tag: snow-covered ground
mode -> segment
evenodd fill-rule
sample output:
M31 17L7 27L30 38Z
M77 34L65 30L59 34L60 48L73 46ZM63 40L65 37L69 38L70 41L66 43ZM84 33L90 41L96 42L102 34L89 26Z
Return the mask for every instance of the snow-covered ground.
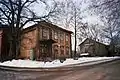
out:
M8 61L1 63L0 64L1 65L6 66L19 67L23 67L38 68L46 68L50 67L48 68L53 67L58 67L68 65L75 64L86 63L84 62L98 61L99 63L99 60L107 61L108 60L113 60L119 58L120 58L120 57L82 57L77 60L74 60L70 58L69 59L65 59L67 60L62 63L61 64L59 60L55 60L51 62L42 62L38 61L24 60L19 60L21 59L17 60Z

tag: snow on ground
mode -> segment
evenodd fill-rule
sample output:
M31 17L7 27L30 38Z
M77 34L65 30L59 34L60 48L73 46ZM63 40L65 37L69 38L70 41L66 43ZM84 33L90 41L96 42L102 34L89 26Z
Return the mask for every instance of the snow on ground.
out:
M120 58L120 57L82 57L77 60L74 60L70 58L69 59L65 59L67 60L62 63L61 64L59 60L55 60L51 62L44 62L38 61L24 60L19 60L21 59L17 60L8 61L1 63L0 64L1 65L6 66L19 67L23 67L38 68L44 68L48 67L46 68L54 67L58 67L68 65L75 64L86 63L84 62L98 61L98 63L100 59L101 60L106 61L104 60L108 61L106 60L111 60L115 59Z

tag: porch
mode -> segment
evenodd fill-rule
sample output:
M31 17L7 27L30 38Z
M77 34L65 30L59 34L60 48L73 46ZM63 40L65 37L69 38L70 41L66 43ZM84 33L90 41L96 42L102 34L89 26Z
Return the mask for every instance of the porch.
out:
M52 44L56 43L57 42L51 39L46 39L48 40L40 40L39 43L39 47L38 45L39 49L38 47L39 51L39 55L37 57L38 60L43 61L52 61L54 58L53 54L54 56L54 54L52 50Z

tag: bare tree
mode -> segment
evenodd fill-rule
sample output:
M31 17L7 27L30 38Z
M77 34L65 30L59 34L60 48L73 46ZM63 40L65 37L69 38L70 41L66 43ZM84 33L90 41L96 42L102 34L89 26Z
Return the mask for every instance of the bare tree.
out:
M0 0L0 23L8 25L9 29L10 30L8 35L9 39L10 48L9 51L9 56L11 56L13 58L17 58L17 57L19 53L20 46L21 36L22 30L25 25L30 22L34 22L42 20L49 17L50 16L55 12L55 8L56 4L54 2L53 5L54 5L53 8L50 8L50 6L48 6L47 1L45 0L46 1L42 0ZM47 7L49 7L50 10L47 10L49 11L45 13L47 14L41 16L37 16L34 10L31 9L31 7L33 4L37 3L40 5L43 5Z
M82 35L83 37L82 33L86 33L85 32L86 27L85 29L85 23L82 22L82 19L83 17L81 8L83 1L79 2L77 2L70 0L62 0L64 1L60 1L59 0L58 5L57 9L59 10L59 14L56 16L55 17L53 20L55 22L56 20L57 24L63 24L60 26L63 26L68 29L68 28L72 30L73 30L74 34L73 33L74 41L74 54L71 54L71 56L75 58L77 55L76 56L77 50L77 43L78 37L80 39Z
M115 51L115 39L119 39L119 38L118 34L119 36L120 30L120 24L119 26L120 22L120 0L90 0L92 1L92 5L90 7L94 9L95 13L100 16L102 21L103 21L104 25L104 29L103 30L105 35L104 35L108 40L109 38L111 48L110 49L113 54ZM114 38L117 37L118 37L118 38Z

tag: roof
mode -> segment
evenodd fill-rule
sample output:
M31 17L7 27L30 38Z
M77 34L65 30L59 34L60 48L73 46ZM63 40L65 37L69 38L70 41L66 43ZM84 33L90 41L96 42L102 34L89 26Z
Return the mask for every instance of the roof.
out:
M99 44L101 44L107 46L109 46L105 44L94 40L89 38L86 38L83 42L79 44L79 46L83 44L85 41L90 40L94 41Z
M52 22L40 21L40 24L47 24L51 26L52 27L57 28L64 31L70 33L74 33L72 31L64 29L58 26L51 23Z
M58 25L55 25L49 22L43 21L42 21L38 22L38 23L28 27L23 30L26 31L27 29L27 31L32 29L36 27L38 26L36 25L41 25L45 24L46 25L50 25L50 27L52 27L57 28L61 30L69 33L73 33L73 32L62 28L57 26Z
M22 30L23 33L25 33L35 29L36 28L38 24L34 24L34 25L28 27Z

